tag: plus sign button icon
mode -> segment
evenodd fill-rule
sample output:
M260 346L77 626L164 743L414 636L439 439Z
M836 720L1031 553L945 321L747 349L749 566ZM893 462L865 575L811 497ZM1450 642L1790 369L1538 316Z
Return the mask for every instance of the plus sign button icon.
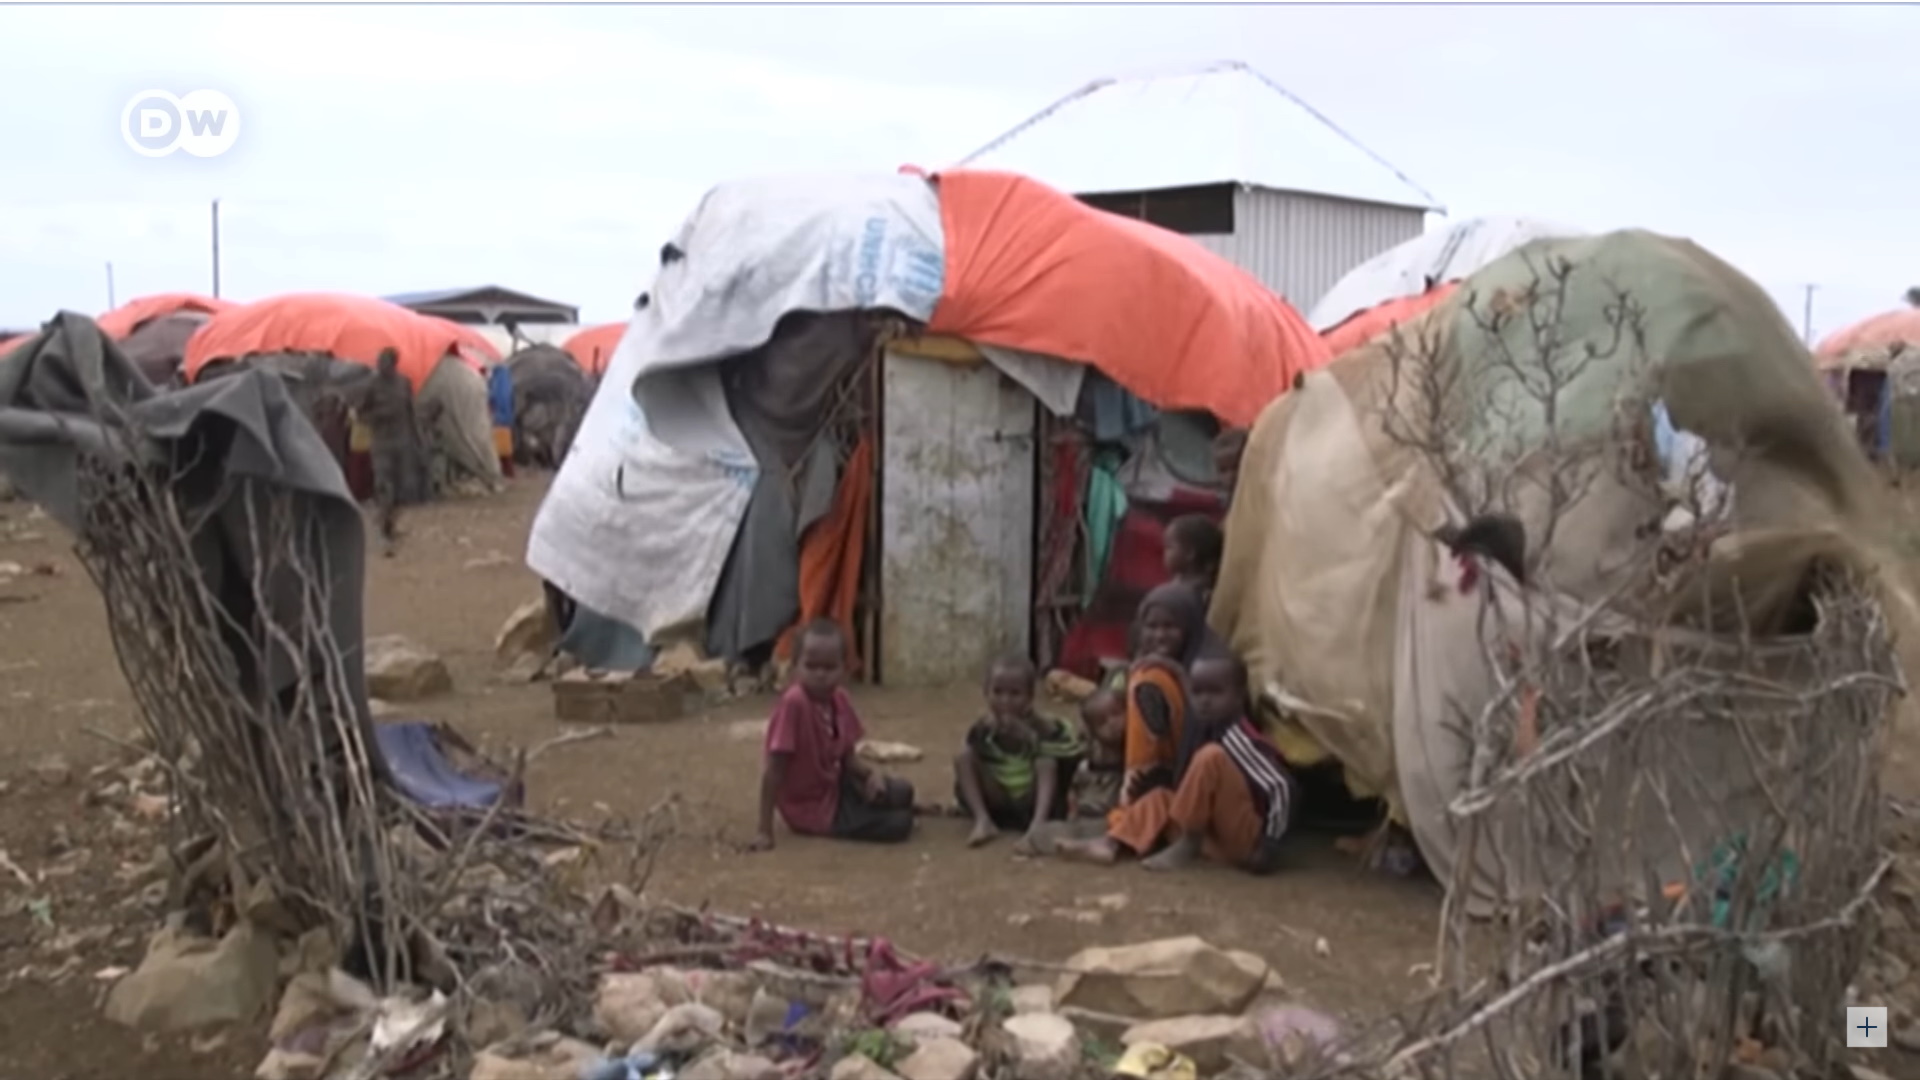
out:
M1852 1048L1884 1048L1888 1046L1888 1008L1882 1007L1847 1007L1847 1047Z

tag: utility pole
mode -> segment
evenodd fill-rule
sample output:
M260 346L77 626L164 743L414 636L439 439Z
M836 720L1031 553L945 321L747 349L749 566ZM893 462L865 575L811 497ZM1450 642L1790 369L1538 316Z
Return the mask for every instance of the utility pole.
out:
M117 307L115 294L114 271L112 261L107 261L105 265L108 300L107 310L112 310Z
M217 300L220 296L220 262L219 199L215 198L211 203L212 283L212 296Z
M1814 294L1819 285L1809 282L1805 287L1804 296L1803 327L1803 342L1811 348L1813 342L1812 325Z

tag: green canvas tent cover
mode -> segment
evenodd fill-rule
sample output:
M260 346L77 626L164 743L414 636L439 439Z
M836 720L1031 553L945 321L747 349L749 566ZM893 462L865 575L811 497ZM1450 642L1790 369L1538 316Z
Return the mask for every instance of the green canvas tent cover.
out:
M1541 460L1596 459L1640 445L1651 455L1682 436L1705 448L1691 477L1713 476L1731 519L1694 585L1737 586L1750 618L1763 630L1787 619L1813 561L1826 557L1879 568L1870 507L1877 483L1799 340L1768 296L1743 274L1691 243L1635 230L1533 242L1486 266L1436 309L1338 360L1268 407L1251 433L1226 531L1225 559L1210 618L1248 662L1256 690L1285 707L1275 735L1294 761L1338 758L1355 793L1385 798L1443 882L1455 867L1459 834L1447 806L1463 789L1468 745L1457 724L1489 700L1495 682L1484 605L1522 603L1513 583L1492 594L1455 588L1458 568L1433 532L1465 518L1451 472L1523 478L1506 502L1540 552L1524 602L1577 613L1618 592L1627 552L1675 516L1672 486L1638 483L1620 470L1588 469L1576 497L1549 514ZM1497 887L1483 876L1467 902L1482 909ZM1739 798L1737 770L1727 766L1726 798ZM1701 747L1703 762L1726 748Z

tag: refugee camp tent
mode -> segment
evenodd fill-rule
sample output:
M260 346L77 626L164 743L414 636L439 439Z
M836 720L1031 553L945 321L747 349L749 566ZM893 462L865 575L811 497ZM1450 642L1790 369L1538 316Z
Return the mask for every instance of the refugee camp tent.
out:
M1920 466L1920 401L1914 398L1920 387L1920 308L1908 307L1873 316L1828 335L1815 349L1815 362L1854 423L1862 445L1877 458L1908 467Z
M1337 357L1390 331L1397 325L1409 322L1447 299L1458 287L1458 282L1446 282L1416 295L1394 299L1353 315L1321 334L1330 352Z
M1035 586L1059 556L1040 539L1060 506L1075 515L1082 500L1073 469L1046 471L1058 459L1047 418L1122 411L1127 401L1246 425L1299 374L1327 363L1326 348L1285 301L1194 241L1137 221L1102 213L1023 176L965 170L938 175L768 179L723 185L710 192L664 250L655 283L625 334L531 531L527 564L594 617L658 644L690 637L714 656L750 656L806 615L849 619L859 596L879 599L877 619L855 642L888 683L971 682L994 653L1026 647L1035 617ZM859 580L877 558L877 592ZM1056 532L1077 535L1071 515Z
M616 348L629 325L623 322L603 324L584 329L566 339L562 347L588 375L597 378L604 374Z
M1444 881L1461 857L1449 803L1464 784L1467 748L1460 717L1475 715L1493 691L1483 604L1516 605L1520 587L1497 569L1494 595L1454 587L1458 568L1434 533L1463 517L1444 492L1435 463L1388 434L1387 417L1431 414L1392 406L1396 386L1419 385L1419 365L1396 381L1388 339L1378 338L1305 379L1301 388L1269 406L1251 432L1227 529L1226 555L1209 618L1245 658L1267 701L1284 705L1278 736L1296 764L1337 758L1357 794L1384 796ZM1577 448L1616 438L1622 405L1648 416L1648 456L1665 459L1668 475L1716 476L1734 534L1713 549L1708 568L1736 584L1757 633L1773 629L1800 594L1810 561L1823 555L1854 563L1872 533L1871 475L1815 375L1808 354L1765 291L1692 243L1631 231L1529 244L1488 265L1402 333L1421 344L1404 363L1441 365L1444 415L1456 418L1457 446L1504 452L1479 461L1488 469L1544 442L1544 407L1518 390L1522 380L1540 378L1499 357L1538 357L1525 311L1488 332L1468 306L1519 304L1548 257L1573 266L1557 328L1565 355L1598 355L1567 387L1556 405L1559 445ZM1537 603L1592 604L1614 594L1620 559L1660 510L1612 470L1604 470L1559 521L1526 588ZM1618 285L1644 307L1645 367L1612 345ZM1737 796L1734 753L1716 743L1693 759ZM1535 544L1544 528L1536 499L1515 507ZM1483 871L1473 900L1486 901L1495 887Z
M312 293L277 296L237 307L214 316L190 341L183 371L188 382L196 381L209 364L274 353L319 353L371 367L385 348L397 350L399 370L413 385L419 410L439 416L433 434L434 450L452 468L496 489L501 482L500 465L494 450L486 383L481 369L490 346L467 328L372 298L342 294Z
M511 373L511 410L514 425L513 444L518 463L553 468L564 458L593 395L594 385L572 355L552 345L532 345L513 353L504 366Z
M1584 231L1533 219L1513 217L1482 217L1451 223L1389 249L1348 272L1314 306L1308 320L1315 330L1324 333L1358 314L1395 300L1418 296L1440 284L1463 279L1510 252L1537 239L1577 237Z
M147 323L160 318L186 313L210 316L239 306L236 302L189 292L176 292L149 295L133 299L101 315L96 321L101 330L117 342L123 341Z

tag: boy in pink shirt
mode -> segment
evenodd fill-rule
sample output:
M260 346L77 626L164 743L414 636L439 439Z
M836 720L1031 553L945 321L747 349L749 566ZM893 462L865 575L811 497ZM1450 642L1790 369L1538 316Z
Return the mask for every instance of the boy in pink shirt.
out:
M759 852L774 847L773 820L775 809L793 833L870 842L906 841L913 828L913 787L903 779L885 776L857 758L856 749L865 731L842 685L846 669L846 642L840 626L828 620L817 620L804 628L798 638L794 683L780 696L766 730L764 771L760 787L756 837L748 849Z

